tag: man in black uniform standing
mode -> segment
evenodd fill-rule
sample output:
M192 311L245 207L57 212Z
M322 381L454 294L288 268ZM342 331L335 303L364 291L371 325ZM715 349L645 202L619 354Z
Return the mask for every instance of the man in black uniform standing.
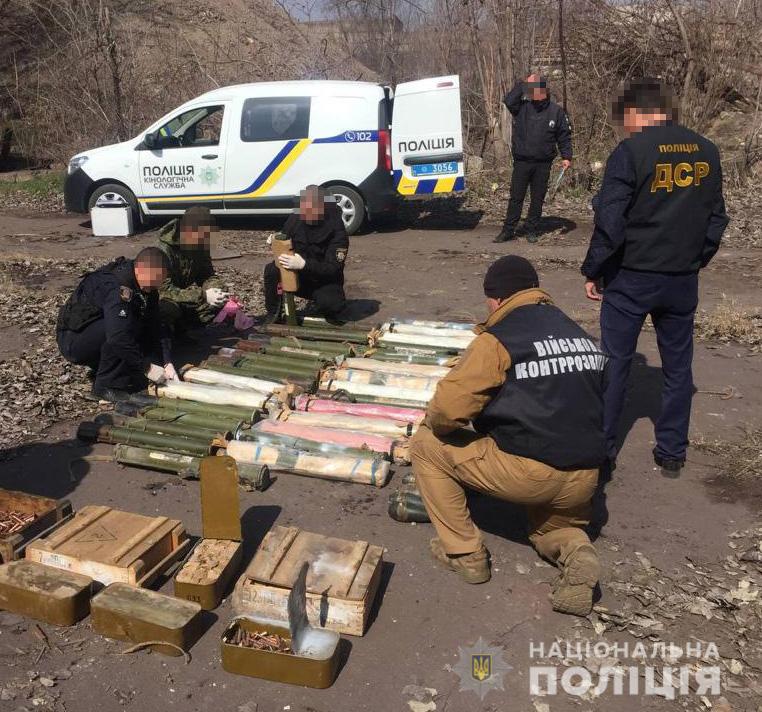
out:
M526 220L527 238L529 242L537 242L539 222L546 193L552 163L557 154L557 146L561 153L563 169L569 168L572 158L571 129L567 114L560 106L550 100L545 78L533 73L525 82L517 82L503 101L513 117L512 150L514 165L511 183L509 204L503 228L494 241L498 243L513 240L528 186L530 190L530 204Z
M334 202L326 202L325 190L315 185L309 185L300 196L299 212L289 216L282 231L291 239L294 255L279 255L279 263L282 268L299 271L299 289L297 296L313 300L319 312L329 320L336 320L346 305L344 289L344 269L349 243L340 210ZM275 321L281 316L282 304L279 266L272 262L265 267L264 274L265 305L268 321Z
M602 300L601 315L602 349L609 359L604 400L604 425L610 464L615 465L618 422L623 406L626 383L642 324L649 314L655 328L664 379L661 412L655 427L654 461L668 477L678 477L685 462L692 395L693 324L698 298L698 273L715 255L728 222L723 198L721 165L717 147L708 139L677 123L672 96L656 79L640 79L627 84L613 104L613 118L626 136L609 156L600 193L594 198L595 227L582 269L588 299Z
M168 267L164 255L158 248L150 247L142 250L134 260L121 257L85 276L59 312L57 324L57 342L61 353L69 362L90 367L95 373L91 396L105 400L118 400L126 393L142 390L149 380L157 383L178 378L171 360L169 335L160 319L158 289L167 276Z

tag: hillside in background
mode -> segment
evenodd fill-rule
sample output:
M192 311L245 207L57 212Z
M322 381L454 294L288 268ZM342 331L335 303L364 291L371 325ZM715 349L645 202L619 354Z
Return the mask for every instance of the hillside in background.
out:
M171 108L205 91L225 84L284 79L337 79L376 80L375 73L348 55L335 38L321 36L296 22L272 0L166 0L160 3L145 0L56 0L46 3L23 0L12 0L0 5L0 25L5 25L0 51L0 117L14 133L13 152L37 164L64 161L76 151L130 137Z

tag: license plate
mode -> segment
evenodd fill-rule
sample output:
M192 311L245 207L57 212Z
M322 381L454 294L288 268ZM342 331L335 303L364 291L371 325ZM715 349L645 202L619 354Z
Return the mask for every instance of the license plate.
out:
M456 174L458 171L458 162L444 162L442 163L433 163L413 165L411 168L413 177L428 176L434 176L450 174Z

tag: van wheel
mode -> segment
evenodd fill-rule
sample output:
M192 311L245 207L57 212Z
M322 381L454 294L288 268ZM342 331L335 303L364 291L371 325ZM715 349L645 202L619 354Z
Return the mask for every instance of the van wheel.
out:
M128 207L132 210L133 224L136 228L142 224L142 217L141 212L134 194L129 189L122 185L116 184L107 184L99 187L92 193L88 202L88 210L92 210L93 207L103 207L107 206L112 207L116 205Z
M346 231L350 235L354 234L360 227L364 221L365 217L365 206L362 197L353 189L340 185L326 186L326 192L335 196L336 201L341 212Z

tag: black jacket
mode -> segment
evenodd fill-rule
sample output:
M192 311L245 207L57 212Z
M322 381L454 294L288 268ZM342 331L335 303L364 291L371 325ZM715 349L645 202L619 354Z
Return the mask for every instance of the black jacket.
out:
M603 278L608 283L619 268L666 273L691 273L707 265L719 248L722 235L729 221L726 213L722 189L722 173L718 149L711 141L683 126L670 123L648 128L621 142L609 157L600 191L594 199L595 225L589 248L582 267L583 274L591 279Z
M518 82L504 98L504 103L513 116L512 153L515 160L551 161L557 156L557 145L563 159L572 160L571 127L567 114L560 106L548 99L538 102L523 98L524 88L523 82Z
M486 331L501 342L510 356L510 366L501 389L474 422L476 431L491 436L502 451L542 462L560 470L592 469L598 467L605 458L603 427L603 373L606 359L583 329L553 304L537 303L518 307Z
M326 203L324 220L313 225L306 222L297 214L292 214L285 223L283 231L291 240L294 253L298 254L304 258L306 263L300 274L307 280L314 283L343 283L343 271L349 245L349 241L339 207L334 203Z
M106 340L116 347L129 367L141 375L150 361L161 359L163 364L171 361L169 335L161 319L158 306L159 298L158 291L143 293L135 280L133 260L120 258L86 275L60 310L57 322L57 332L69 331L80 332L95 321L104 320Z

